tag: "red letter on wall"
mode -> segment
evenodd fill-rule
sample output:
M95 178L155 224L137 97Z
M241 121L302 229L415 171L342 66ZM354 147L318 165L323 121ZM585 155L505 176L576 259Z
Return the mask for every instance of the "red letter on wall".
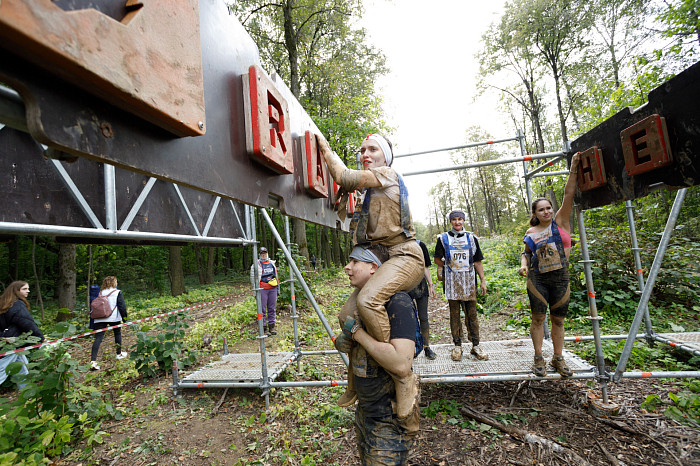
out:
M288 107L287 103L273 83L259 66L254 65L249 68L249 74L243 76L244 97L246 120L246 148L250 157L280 174L291 174L294 170Z
M580 169L578 175L578 185L581 192L588 191L607 184L607 180L601 152L599 148L594 146L581 153L580 154Z
M304 173L304 186L309 194L318 198L327 198L329 195L328 176L323 161L322 157L319 153L315 134L307 130L302 141L303 155L302 157Z
M672 160L665 120L657 114L653 114L621 132L620 134L626 169L629 176L645 173L671 164Z

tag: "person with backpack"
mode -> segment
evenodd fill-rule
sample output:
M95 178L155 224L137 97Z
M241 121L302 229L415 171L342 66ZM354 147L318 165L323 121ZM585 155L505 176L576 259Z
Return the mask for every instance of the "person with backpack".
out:
M352 380L357 399L355 418L356 441L361 464L406 465L409 454L419 429L420 410L417 402L408 416L403 417L398 414L396 378L404 379L412 373L412 361L422 348L422 341L416 309L413 300L407 292L399 291L390 297L385 306L389 324L390 337L388 342L377 340L366 329L358 313L352 314L341 312L339 318L343 331L333 340L337 350L349 354L348 383ZM386 246L378 244L367 247L355 246L350 255L350 260L344 269L352 286L360 291L390 257ZM344 308L357 309L352 301L356 295L352 295Z
M27 333L43 342L44 337L30 313L30 306L27 300L29 292L29 283L22 281L13 281L5 290L0 297L0 338L9 343L13 343L15 338ZM25 355L20 353L13 353L0 358L0 385L7 379L6 369L11 363L19 361L23 364L17 375L21 376L29 373L27 367L28 361ZM18 387L22 389L24 384L18 382ZM25 346L32 344L28 342Z
M98 297L93 300L91 304L91 316L94 320L94 329L99 330L104 329L110 326L119 324L127 318L127 311L125 301L122 292L117 288L118 284L116 276L107 276L103 281ZM100 370L97 360L99 349L106 332L98 332L95 336L91 352L91 370ZM117 359L123 359L129 356L127 352L122 351L122 341L121 328L113 328L116 348Z

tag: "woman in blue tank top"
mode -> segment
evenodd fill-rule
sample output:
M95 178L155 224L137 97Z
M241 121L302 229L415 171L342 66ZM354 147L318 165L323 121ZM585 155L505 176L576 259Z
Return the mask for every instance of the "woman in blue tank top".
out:
M579 154L572 158L569 177L565 186L561 208L554 214L551 201L543 198L532 201L530 227L524 238L525 247L521 257L520 276L527 276L527 289L532 315L530 331L534 349L533 373L541 378L547 374L546 364L542 352L542 346L544 334L544 324L548 306L552 323L551 334L554 354L550 364L563 378L573 375L562 354L564 341L564 323L568 310L570 291L568 268L568 260L571 243L570 238L571 227L569 219L573 205L573 199L576 188L577 173L579 168Z

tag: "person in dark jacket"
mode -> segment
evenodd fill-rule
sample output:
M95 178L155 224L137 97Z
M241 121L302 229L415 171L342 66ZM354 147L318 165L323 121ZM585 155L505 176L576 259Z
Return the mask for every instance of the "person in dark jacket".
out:
M29 283L22 281L14 281L8 286L0 297L0 338L11 344L16 337L29 333L43 342L45 338L29 312L30 307L27 297L29 293ZM28 375L27 365L28 361L24 354L15 353L0 358L0 385L7 379L6 369L10 364L17 361L24 363L18 375ZM20 383L18 385L20 389L25 385Z
M122 292L117 287L118 284L116 276L107 276L103 281L100 291L101 295L106 296L113 311L108 317L104 318L94 319L94 326L95 330L105 329L110 326L119 324L127 318L127 310L124 298ZM91 370L99 370L100 368L97 362L97 358L100 346L106 332L98 332L95 336L91 352ZM123 359L129 356L127 352L122 351L122 341L121 328L113 328L116 348L116 359Z

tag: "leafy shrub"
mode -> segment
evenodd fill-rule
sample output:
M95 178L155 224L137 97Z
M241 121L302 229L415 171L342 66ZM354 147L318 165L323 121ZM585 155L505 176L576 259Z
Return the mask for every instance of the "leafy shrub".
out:
M671 392L668 393L668 401L663 400L659 395L655 394L647 396L644 402L641 403L641 407L648 411L656 411L665 405L664 415L681 423L696 427L700 425L700 382L696 380L679 382L683 386L685 386L686 390L681 390L677 393Z
M144 377L154 377L173 368L173 362L176 361L180 370L195 363L198 358L196 351L188 349L184 344L185 329L189 327L188 321L188 311L168 316L167 320L160 319L153 327L143 324L137 333L137 341L131 348L130 359L134 361L136 370ZM147 333L152 328L156 329L157 334L151 335Z
M30 374L17 377L18 382L25 384L15 400L0 399L0 451L6 452L0 456L0 464L21 464L32 465L49 463L48 457L60 456L72 450L70 444L80 438L87 439L88 445L101 442L106 433L99 430L100 423L105 417L122 418L122 413L105 400L106 396L97 390L75 382L75 374L80 369L77 362L71 358L68 350L77 346L69 342L32 351L27 367ZM12 374L18 372L22 363L12 363L9 369ZM75 329L71 326L65 326L72 333Z

